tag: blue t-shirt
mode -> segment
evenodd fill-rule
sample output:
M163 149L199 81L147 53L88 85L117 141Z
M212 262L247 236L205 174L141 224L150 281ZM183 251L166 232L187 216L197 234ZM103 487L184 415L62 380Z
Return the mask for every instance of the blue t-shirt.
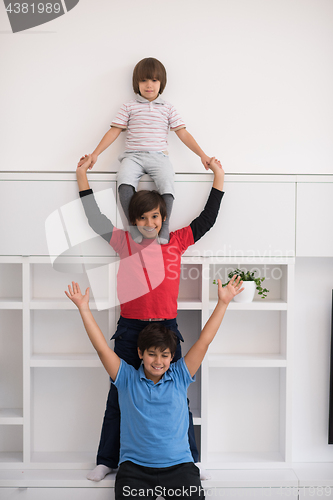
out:
M189 446L188 435L189 421L187 399L187 389L190 383L196 379L190 375L183 357L178 362L173 363L157 384L146 378L143 369L143 365L137 370L122 360L114 384L118 390L119 403L121 414L120 443L120 463L128 460L141 466L161 468L193 461Z

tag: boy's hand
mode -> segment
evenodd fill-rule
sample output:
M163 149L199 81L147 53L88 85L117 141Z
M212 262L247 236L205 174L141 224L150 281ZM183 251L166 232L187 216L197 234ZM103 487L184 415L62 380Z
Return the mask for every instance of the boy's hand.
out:
M65 292L66 296L79 308L77 309L89 309L89 286L86 290L85 295L82 295L80 288L78 284L79 283L72 282L72 288L71 285L68 285L69 294L66 290Z
M84 165L87 157L90 157L91 161L90 160L90 165L86 168L90 170L91 170L93 166L97 161L98 157L99 156L93 153L89 155L84 155L84 156L80 158L80 160L77 165L78 168Z
M224 181L224 177L225 173L220 162L220 161L213 157L212 157L210 161L209 168L213 173L214 175L213 187L221 191L223 191Z
M219 160L218 161L215 157L211 157L210 160L209 164L208 169L210 169L215 173L216 170L219 169L223 171L222 165L221 164Z
M86 155L82 157L81 158L79 164L78 162L77 171L80 169L86 172L89 169L91 169L92 159L92 155Z
M218 296L219 302L221 301L223 303L227 305L228 305L233 298L244 290L244 288L241 288L244 281L240 281L240 277L238 275L237 279L235 274L229 282L225 287L222 287L222 282L218 278Z
M209 166L210 164L211 158L205 154L204 153L201 157L201 161L206 170L209 170Z

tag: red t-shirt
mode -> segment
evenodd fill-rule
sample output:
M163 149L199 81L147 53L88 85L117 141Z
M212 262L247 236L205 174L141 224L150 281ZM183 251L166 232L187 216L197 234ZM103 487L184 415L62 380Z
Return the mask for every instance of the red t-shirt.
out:
M191 227L187 227L170 233L169 244L161 245L155 240L143 239L141 243L136 243L131 237L129 232L113 228L110 244L120 256L119 268L117 276L117 291L121 309L121 314L124 318L139 319L157 318L170 319L177 317L177 301L179 288L181 261L181 256L191 244L195 244Z

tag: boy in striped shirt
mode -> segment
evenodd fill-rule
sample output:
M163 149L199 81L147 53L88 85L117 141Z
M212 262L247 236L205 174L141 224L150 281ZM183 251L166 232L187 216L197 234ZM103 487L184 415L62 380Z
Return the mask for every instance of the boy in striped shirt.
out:
M184 144L201 158L203 165L207 169L211 159L204 153L191 134L187 131L186 126L173 105L165 101L161 97L167 81L165 66L155 58L145 58L136 65L133 72L133 87L136 97L123 105L112 122L110 130L106 133L91 155L91 169L100 154L115 141L122 131L127 130L127 136L124 154L120 155L119 160L121 164L118 174L118 186L119 198L127 220L129 220L129 201L136 190L140 179L145 173L149 174L154 181L157 189L164 198L167 209L167 215L159 236L160 243L165 244L169 242L169 220L174 198L173 168L168 155L168 145L167 138L169 129L175 132ZM85 162L86 158L82 157L78 165L79 167ZM142 237L136 231L133 236L137 239ZM138 230L131 228L131 232Z

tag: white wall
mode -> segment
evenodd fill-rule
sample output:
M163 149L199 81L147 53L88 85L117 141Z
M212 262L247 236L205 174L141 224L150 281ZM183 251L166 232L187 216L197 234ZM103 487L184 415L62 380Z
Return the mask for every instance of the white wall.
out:
M1 81L1 109L2 169L12 171L61 170L72 171L80 155L92 150L107 129L112 118L122 102L132 97L131 74L135 63L143 57L152 56L159 58L166 65L169 80L164 97L175 104L193 134L207 154L220 158L227 172L304 173L331 173L333 150L333 68L331 63L333 48L333 2L329 0L169 0L146 1L80 0L79 4L65 15L47 24L16 34L11 33L3 2L0 6ZM176 172L204 171L200 161L180 143L177 137L171 136L170 150ZM102 156L95 169L115 171L118 167L117 156L123 147L124 136Z

